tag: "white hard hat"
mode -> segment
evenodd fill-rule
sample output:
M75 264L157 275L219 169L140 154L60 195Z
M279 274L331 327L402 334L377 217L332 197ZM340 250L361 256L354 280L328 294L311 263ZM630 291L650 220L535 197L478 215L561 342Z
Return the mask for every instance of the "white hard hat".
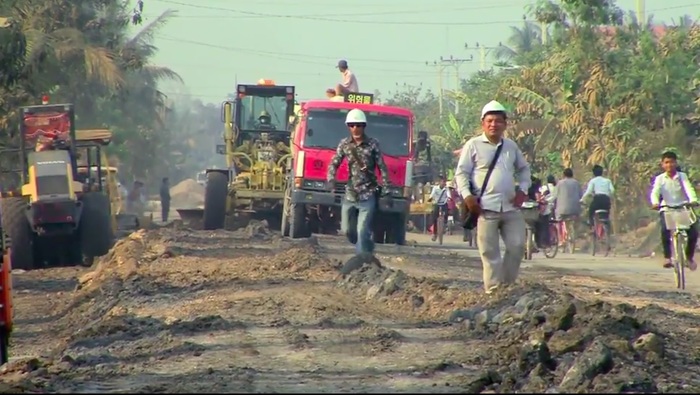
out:
M362 123L366 124L367 123L367 119L365 114L362 110L358 109L352 109L347 114L345 123L347 124L354 123Z
M483 107L481 115L481 119L483 119L487 113L496 112L500 112L506 114L506 108L500 103L494 100L492 100L492 101L488 103Z

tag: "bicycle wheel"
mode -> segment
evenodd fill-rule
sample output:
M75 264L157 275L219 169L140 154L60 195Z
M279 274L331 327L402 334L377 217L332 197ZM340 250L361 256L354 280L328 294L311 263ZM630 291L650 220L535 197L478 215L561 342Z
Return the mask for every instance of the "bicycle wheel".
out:
M531 260L532 258L532 245L534 241L532 232L529 226L526 229L526 242L525 259L527 260Z
M445 223L442 217L443 216L440 216L437 222L437 230L439 246L443 244L443 238L445 230Z
M575 252L576 232L576 228L575 223L568 221L565 222L565 227L567 235L566 240L569 253L573 254Z
M550 259L554 258L557 254L558 250L558 243L559 239L558 235L557 228L554 224L550 224L550 230L549 228L550 236L550 240L549 247L544 249L544 254L546 258Z
M592 256L595 256L597 251L598 245L598 240L597 236L599 223L594 218L594 223L591 234L591 252Z
M674 236L675 241L673 245L674 245L674 253L675 257L674 262L674 269L675 279L676 285L678 289L685 289L685 264L686 266L685 247L686 243L685 239L685 235L683 233Z

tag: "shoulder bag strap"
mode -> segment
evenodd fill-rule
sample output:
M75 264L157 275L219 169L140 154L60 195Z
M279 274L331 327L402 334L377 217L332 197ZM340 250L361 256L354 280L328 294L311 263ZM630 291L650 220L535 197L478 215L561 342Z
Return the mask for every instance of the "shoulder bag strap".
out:
M498 145L493 158L490 164L481 187L479 198L483 197L484 192L493 171L497 162L505 142L506 141L502 140L500 145Z
M357 145L353 142L352 142L349 149L352 157L360 166L361 170L366 172L369 171L369 170L366 165L359 156L358 152L357 151Z

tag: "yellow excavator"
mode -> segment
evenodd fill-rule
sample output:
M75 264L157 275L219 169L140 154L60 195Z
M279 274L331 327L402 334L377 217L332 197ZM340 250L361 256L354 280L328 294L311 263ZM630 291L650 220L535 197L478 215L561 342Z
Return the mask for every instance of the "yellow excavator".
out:
M205 230L232 229L246 225L249 219L266 219L272 227L279 227L285 190L285 179L288 163L291 159L290 140L290 121L294 116L295 96L295 86L277 85L273 80L261 79L255 84L238 84L235 99L222 103L222 120L224 124L224 144L216 145L217 153L226 156L227 169L206 169L205 197L203 207L176 209L184 222L200 222Z

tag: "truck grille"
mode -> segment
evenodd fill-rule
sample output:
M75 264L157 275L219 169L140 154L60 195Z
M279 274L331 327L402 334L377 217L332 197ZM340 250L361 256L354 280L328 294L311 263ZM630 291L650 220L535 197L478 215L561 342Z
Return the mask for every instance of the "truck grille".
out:
M336 183L335 186L334 192L336 193L343 194L345 193L346 183Z

